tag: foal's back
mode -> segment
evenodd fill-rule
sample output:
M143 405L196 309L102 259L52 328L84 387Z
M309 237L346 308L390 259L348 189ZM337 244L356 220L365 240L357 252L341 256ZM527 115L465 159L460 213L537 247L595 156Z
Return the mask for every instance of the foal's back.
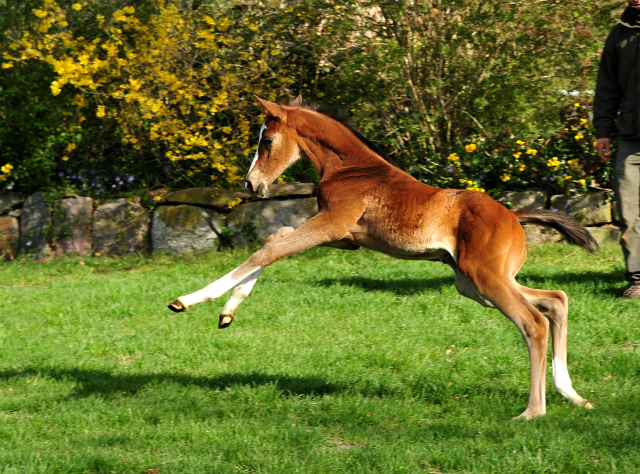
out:
M319 206L333 207L332 201L354 206L364 205L362 216L350 231L352 243L400 258L442 260L443 250L455 259L461 244L468 249L473 247L476 251L500 238L505 245L523 248L524 244L524 231L513 213L484 193L474 191L436 188L420 182L405 172L387 163L380 163L375 166L365 166L358 171L348 170L328 179L319 190Z

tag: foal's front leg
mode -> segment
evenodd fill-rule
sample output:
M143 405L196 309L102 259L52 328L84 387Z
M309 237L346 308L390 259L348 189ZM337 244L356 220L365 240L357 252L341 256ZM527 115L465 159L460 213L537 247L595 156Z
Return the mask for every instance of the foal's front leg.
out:
M181 312L185 311L190 307L203 302L213 302L225 293L230 289L248 282L254 274L258 274L253 280L254 284L262 269L261 267L256 267L247 272L238 272L238 270L248 262L245 263L209 285L193 293L180 297L168 306L173 312Z
M283 258L316 246L321 244L338 240L344 237L348 228L346 225L337 225L326 216L322 214L318 214L297 229L284 228L268 239L264 246L241 265L213 283L194 293L180 297L168 306L170 310L177 312L186 311L189 307L199 303L214 301L232 288L245 285L250 283L249 292L263 268ZM248 294L242 298L242 293L240 289L237 296L243 300ZM233 293L230 300L234 298Z

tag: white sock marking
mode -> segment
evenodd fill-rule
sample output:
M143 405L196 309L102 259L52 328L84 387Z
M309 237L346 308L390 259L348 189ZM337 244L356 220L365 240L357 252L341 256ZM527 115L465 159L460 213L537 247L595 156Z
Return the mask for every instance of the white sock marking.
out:
M574 403L578 403L582 401L582 399L573 388L572 383L567 368L558 357L554 357L552 361L553 379L553 384L555 389L558 393L569 401Z
M262 270L262 268L258 268L247 274L234 278L232 276L237 269L236 268L224 276L202 289L191 294L179 298L180 302L187 307L204 302L210 302L214 301L232 288L236 286L255 273Z
M248 297L261 274L264 268L261 268L244 280L233 289L221 312L222 315L229 315L233 314L240 304Z

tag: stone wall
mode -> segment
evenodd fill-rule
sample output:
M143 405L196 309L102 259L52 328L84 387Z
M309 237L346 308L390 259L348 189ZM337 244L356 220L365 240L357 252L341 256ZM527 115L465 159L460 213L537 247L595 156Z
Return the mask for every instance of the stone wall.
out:
M74 196L50 203L42 192L23 197L13 193L0 196L0 255L11 259L21 252L29 252L42 259L71 254L83 256L89 254L116 256L134 252L146 253L150 252L193 253L260 243L282 226L298 227L318 212L313 183L272 185L270 199L261 200L249 194L215 188L194 188L156 195L152 210L145 209L137 200L119 199L96 206L91 198ZM610 193L600 192L584 196L548 196L542 191L534 189L522 192L505 192L497 200L513 210L526 207L547 208L569 214L589 229L599 243L619 241L620 233L616 225L617 217ZM560 240L561 236L555 231L535 225L524 225L528 246Z
M497 200L513 210L525 208L546 208L569 215L589 230L599 244L608 243L618 243L621 235L617 225L618 217L615 211L615 203L613 199L613 193L602 191L586 195L578 195L569 197L562 195L548 196L544 191L535 189L521 192L505 192ZM523 225L527 240L527 244L533 246L543 243L556 241L561 239L561 235L555 230L535 225Z

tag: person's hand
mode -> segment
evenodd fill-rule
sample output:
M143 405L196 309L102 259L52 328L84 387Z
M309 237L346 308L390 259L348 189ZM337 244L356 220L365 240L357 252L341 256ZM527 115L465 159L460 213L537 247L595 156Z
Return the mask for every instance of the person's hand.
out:
M610 138L602 138L597 140L596 149L597 153L602 160L606 162L611 161L610 152Z

